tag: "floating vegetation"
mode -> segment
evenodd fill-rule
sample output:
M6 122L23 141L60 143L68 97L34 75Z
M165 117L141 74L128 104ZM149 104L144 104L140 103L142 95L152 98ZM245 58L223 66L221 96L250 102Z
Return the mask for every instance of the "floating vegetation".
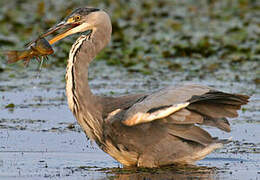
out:
M80 6L90 5L102 8L109 12L111 16L113 28L112 44L96 57L99 60L105 60L109 65L118 66L123 66L131 72L138 72L149 75L160 67L167 68L174 71L179 66L183 67L183 71L190 69L190 66L198 66L198 64L219 64L216 66L209 66L205 65L207 74L207 67L214 74L221 70L236 71L240 69L256 72L259 65L260 40L259 39L260 32L259 19L257 15L259 9L257 5L257 1L252 0L248 1L227 1L223 0L217 1L172 1L168 0L158 1L115 1L107 0L102 2L95 0L88 1L88 4L80 0L76 0L72 2L64 3L60 1L51 2L43 1L10 2L3 0L0 12L0 35L1 49L18 48L26 41L35 37L41 32L47 29L57 22L58 17L66 16L74 9ZM76 37L74 38L68 38L56 47L57 53L51 58L52 65L64 65L68 56L68 52ZM251 82L259 83L255 75L249 77ZM178 63L177 62L179 58L186 58ZM252 66L247 66L249 61ZM150 64L154 62L156 66ZM174 65L168 65L168 62ZM11 6L17 8L9 8Z
M14 108L15 106L15 104L11 103L7 105L6 104L5 108Z

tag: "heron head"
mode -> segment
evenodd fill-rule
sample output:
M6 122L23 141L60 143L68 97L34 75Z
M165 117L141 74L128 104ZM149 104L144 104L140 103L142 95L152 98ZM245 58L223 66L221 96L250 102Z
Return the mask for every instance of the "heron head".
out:
M88 31L88 32L93 33L96 29L96 28L105 23L108 21L110 24L109 16L102 10L95 8L87 7L83 7L85 8L79 8L75 10L68 16L63 20L50 29L45 33L40 36L41 38L49 35L57 31L62 29L63 31L49 41L50 45L68 36L73 34L80 33Z

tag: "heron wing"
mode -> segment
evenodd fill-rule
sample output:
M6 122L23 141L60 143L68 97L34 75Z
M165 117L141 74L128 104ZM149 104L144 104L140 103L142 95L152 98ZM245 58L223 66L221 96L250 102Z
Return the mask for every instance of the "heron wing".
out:
M132 106L125 110L124 116L121 120L122 123L128 126L134 126L142 123L146 123L151 122L155 120L161 120L165 123L182 124L204 124L214 126L226 131L230 131L229 124L225 117L237 117L237 111L242 105L247 103L249 97L244 95L224 93L219 91L217 91L205 86L191 84L181 86L165 88L155 92L148 95L140 101L136 102Z
M233 117L237 116L237 111L242 105L247 103L249 97L243 95L226 93L214 90L208 87L197 85L185 85L181 86L171 87L159 90L153 93L140 96L123 97L123 99L117 99L117 105L113 107L113 111L110 112L105 120L112 125L111 131L114 137L119 137L116 142L121 143L129 142L130 144L128 148L132 147L132 142L141 146L140 149L144 149L148 147L151 149L156 148L154 151L174 146L178 141L183 147L188 144L190 148L187 153L195 151L196 148L201 146L206 147L215 143L219 143L222 144L228 142L227 140L219 140L213 137L206 131L199 127L199 125L208 125L213 126L225 131L230 132L230 127L229 123L225 117ZM153 147L153 145L158 143L165 148L159 147ZM172 138L176 140L172 142L165 141Z
M124 118L122 121L123 124L130 126L137 125L137 124L149 122L155 120L164 118L169 116L175 112L177 116L184 115L188 111L179 111L185 108L191 103L187 101L194 95L201 95L206 93L210 91L208 87L197 85L192 84L192 85L177 86L175 87L171 86L157 91L148 95L148 96L141 101L134 104L126 111Z

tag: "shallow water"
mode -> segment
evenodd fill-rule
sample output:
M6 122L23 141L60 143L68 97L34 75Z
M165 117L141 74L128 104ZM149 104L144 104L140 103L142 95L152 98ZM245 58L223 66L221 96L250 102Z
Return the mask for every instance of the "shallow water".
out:
M237 83L226 81L219 81L213 78L201 80L197 78L191 78L193 82L210 85L225 91L243 93L252 95L251 101L248 105L244 106L245 110L240 112L240 117L232 120L232 132L228 134L212 128L207 128L213 136L225 138L233 137L233 142L218 150L196 164L203 168L192 167L152 170L129 170L116 169L122 166L109 156L101 151L95 144L87 141L83 133L68 108L65 93L64 73L65 68L43 69L39 74L34 67L30 69L13 68L0 74L0 119L0 179L44 179L48 178L73 179L167 179L260 179L260 114L259 110L260 100L259 91L255 85L244 82ZM174 75L170 72L156 72L150 76L145 76L139 73L130 73L119 67L109 67L103 62L97 62L92 67L90 75L92 88L95 93L110 95L145 91L157 89L165 86L185 82L182 77Z

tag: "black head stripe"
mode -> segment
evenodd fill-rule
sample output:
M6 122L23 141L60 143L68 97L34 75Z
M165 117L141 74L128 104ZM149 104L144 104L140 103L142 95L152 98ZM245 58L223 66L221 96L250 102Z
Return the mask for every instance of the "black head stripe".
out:
M89 8L89 11L92 12L100 11L100 9L96 8Z
M83 15L87 15L93 12L100 11L100 9L96 8L85 7L83 8L79 8L73 11L69 16L70 17L77 14L80 15L85 16Z
M79 8L75 9L72 13L65 18L64 21L66 21L70 18L76 15L85 16L86 16L91 13L94 12L99 11L101 10L97 8L85 7L83 8Z

